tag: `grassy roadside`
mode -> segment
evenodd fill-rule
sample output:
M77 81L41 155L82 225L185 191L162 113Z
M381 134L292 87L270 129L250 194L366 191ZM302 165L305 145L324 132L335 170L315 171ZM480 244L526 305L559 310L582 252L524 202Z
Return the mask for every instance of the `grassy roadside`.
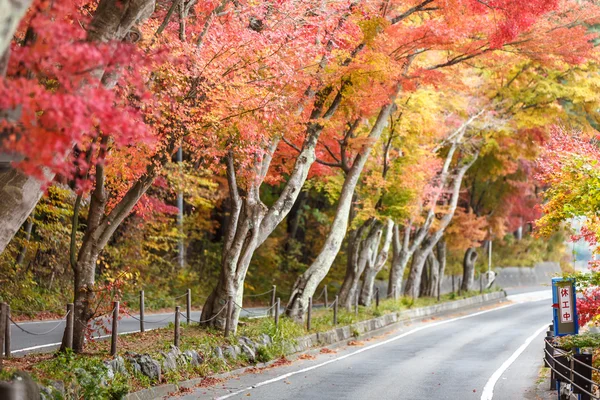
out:
M258 343L263 335L268 335L272 340L271 344L257 348L255 361L264 362L285 356L289 344L294 343L294 339L308 334L330 330L333 326L333 312L329 309L314 309L311 331L307 331L305 326L282 316L278 329L271 318L257 319L242 319L236 335L224 339L221 332L193 325L189 326L182 325L179 349L183 352L194 349L201 357L203 362L196 366L187 364L181 368L163 373L161 382L153 381L135 370L131 363L125 362L127 374L117 374L109 376L105 362L111 359L109 354L110 346L109 341L97 341L89 342L83 354L57 354L31 355L5 360L5 369L0 375L0 379L8 380L16 370L26 371L37 381L45 385L63 386L68 394L67 398L104 399L120 399L127 393L162 383L174 383L196 377L206 377L216 373L224 372L252 364L250 360L242 355L234 359L227 356L221 358L214 351L215 347L236 346L240 337L247 337ZM134 353L148 354L157 360L164 360L166 352L170 351L173 340L173 325L147 332L120 336L118 344L119 356ZM338 326L343 326L391 313L436 304L437 300L433 298L410 299L402 298L397 301L390 299L381 301L378 310L373 307L359 307L358 315L353 311L340 309L338 315ZM445 302L478 295L479 291L463 293L459 298L456 294L443 295L440 301Z

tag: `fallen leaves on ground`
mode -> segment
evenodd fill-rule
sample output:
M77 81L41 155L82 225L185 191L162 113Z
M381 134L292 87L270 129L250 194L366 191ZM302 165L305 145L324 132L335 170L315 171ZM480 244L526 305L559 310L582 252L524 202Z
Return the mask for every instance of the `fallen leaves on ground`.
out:
M317 357L307 354L303 354L299 356L298 359L305 360L313 360Z
M224 379L211 377L206 377L208 378L204 378L198 386L201 387L209 387L214 386L224 381Z
M330 348L322 348L320 351L321 354L336 354L337 352L337 351L329 349Z
M364 342L355 340L352 340L348 342L348 345L351 346L364 346Z

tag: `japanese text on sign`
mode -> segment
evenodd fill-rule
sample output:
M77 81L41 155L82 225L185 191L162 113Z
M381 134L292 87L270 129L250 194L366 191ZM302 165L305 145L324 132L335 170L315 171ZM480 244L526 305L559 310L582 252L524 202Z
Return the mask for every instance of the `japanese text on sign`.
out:
M563 286L558 288L559 292L559 305L560 319L561 323L569 323L573 322L573 313L571 291L571 286Z

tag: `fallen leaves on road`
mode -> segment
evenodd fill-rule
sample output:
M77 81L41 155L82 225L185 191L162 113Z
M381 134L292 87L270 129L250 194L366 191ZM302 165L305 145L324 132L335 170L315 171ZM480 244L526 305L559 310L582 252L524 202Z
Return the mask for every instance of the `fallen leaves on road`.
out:
M337 352L337 351L329 349L330 348L322 348L320 351L321 354L336 354Z
M348 342L348 345L351 346L364 346L364 342L355 340L352 340Z
M303 354L299 356L298 359L305 360L313 360L317 357L307 354Z
M198 386L199 387L209 387L214 386L224 381L225 380L221 378L207 377L205 378L204 378Z

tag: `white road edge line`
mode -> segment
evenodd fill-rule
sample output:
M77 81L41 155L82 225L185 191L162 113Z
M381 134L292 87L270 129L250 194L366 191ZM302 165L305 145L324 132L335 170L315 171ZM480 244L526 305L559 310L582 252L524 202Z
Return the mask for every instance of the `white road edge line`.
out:
M493 396L493 392L495 385L499 379L502 375L518 357L522 354L532 341L540 335L544 330L548 329L548 323L536 330L536 332L526 339L524 343L501 365L499 369L495 371L485 385L482 393L481 400L492 400Z
M217 398L216 400L223 400L251 390L263 386L282 380L295 375L307 372L350 357L395 341L423 330L435 327L456 321L465 319L514 306L519 303L512 303L507 305L492 309L486 310L463 316L445 320L428 324L414 329L380 342L364 347L353 352L306 368L278 376L274 378L260 382L254 385Z

